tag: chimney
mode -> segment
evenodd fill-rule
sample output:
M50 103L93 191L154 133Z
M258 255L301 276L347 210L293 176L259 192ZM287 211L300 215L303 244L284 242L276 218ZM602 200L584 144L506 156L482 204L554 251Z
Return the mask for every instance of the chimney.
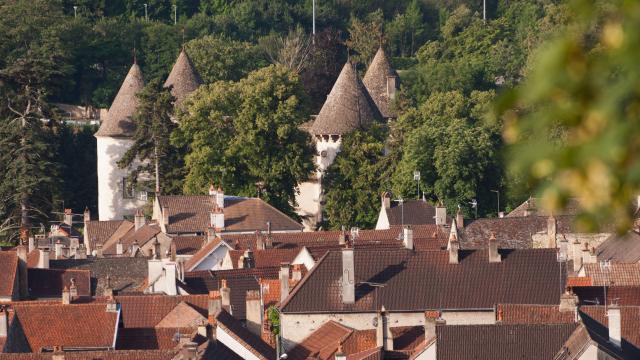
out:
M464 216L460 208L458 208L456 215L456 224L459 228L463 229L464 227Z
M70 226L72 225L72 219L73 215L72 213L72 209L64 209L64 218L63 223L64 223Z
M582 260L581 245L580 243L576 238L572 245L572 252L574 272L578 272L582 267Z
M393 351L393 338L389 324L388 317L384 306L382 306L381 310L378 312L376 320L376 347L382 347L386 351Z
M134 221L135 229L136 231L143 227L144 226L146 222L144 214L142 210L141 209L137 209L135 214Z
M589 247L588 242L585 241L583 244L582 250L581 251L582 255L582 260L583 264L592 263L591 251ZM598 261L596 260L592 261L594 262Z
M550 215L547 220L547 230L548 242L547 247L550 248L557 248L556 241L557 229L557 225L555 217L552 215Z
M395 98L397 87L397 77L395 76L387 76L387 95L389 100L394 100Z
M255 260L253 252L251 249L247 249L244 254L244 264L243 268L255 268Z
M88 207L85 207L83 215L83 221L85 224L89 222L91 219L90 211Z
M272 232L271 226L271 222L269 221L266 222L267 230L267 235L270 236Z
M221 281L221 285L219 290L221 297L221 303L223 307L226 307L230 309L231 304L230 295L230 289L227 285L227 280L223 279Z
M389 209L391 206L391 196L392 196L390 192L384 192L381 197L382 207L385 209Z
M37 268L42 269L49 269L49 260L50 256L49 255L49 251L45 249L41 249L38 251L40 251Z
M498 251L498 243L497 241L494 233L492 233L490 238L488 242L489 262L494 263L501 262L501 256Z
M355 304L355 274L354 253L354 249L349 247L343 247L342 250L342 300L344 304Z
M264 245L265 249L269 249L273 248L273 239L271 235L272 234L268 234L263 240L264 240Z
M607 313L608 321L609 338L609 342L619 349L622 347L621 321L621 313L620 308L617 304L613 304L608 307Z
M19 291L20 299L25 299L29 297L28 267L27 260L27 248L22 242L24 240L20 240L21 242L17 247L17 255L19 259L18 264L18 279Z
M284 301L289 294L289 280L290 264L286 262L282 262L280 266L279 278L280 282L280 302Z
M75 254L75 259L85 259L87 258L87 254L86 247L83 245L85 244L80 244Z
M457 236L457 232L453 231L455 227L455 221L452 227L452 231L451 231L447 247L449 254L449 263L452 264L458 264L459 262L459 251L460 245Z
M28 242L28 253L31 253L35 248L35 241L34 237L29 237Z
M113 297L113 289L111 285L111 280L109 275L107 275L106 278L106 283L103 290L103 296L109 299L112 299Z
M219 313L222 308L222 304L221 295L219 291L209 291L208 306L209 323L212 324L216 321L214 321L215 316Z
M70 292L67 286L65 286L62 292L62 304L65 305L69 305L70 303Z
M76 299L78 296L78 292L76 283L75 278L72 278L71 277L69 291L71 301L72 300Z
M414 249L413 236L413 230L411 226L408 225L404 227L403 232L403 244L406 249L412 250Z
M535 207L532 203L532 199L530 197L526 202L526 206L524 212L524 216L530 216L535 214Z
M567 288L563 294L561 295L559 309L560 312L568 312L572 311L577 312L578 301L578 297Z
M214 227L210 226L208 228L207 226L206 243L210 243L212 242L216 239L217 235L217 234Z
M236 266L238 270L244 268L245 264L245 260L244 262L245 257L244 254L238 258Z
M568 259L568 243L565 236L562 236L562 237L559 242L559 259L562 261L567 261Z
M447 225L446 224L446 207L444 207L441 202L435 209L436 210L435 219L435 224L441 226Z
M436 322L438 318L440 318L440 311L425 311L424 315L425 319L424 328L425 340L433 339L436 335Z
M302 265L300 264L295 264L293 265L292 276L292 280L295 281L300 281L302 278Z
M157 259L158 260L162 258L161 249L160 244L157 238L157 236L153 241L152 245L153 247L153 259Z
M197 343L190 341L183 344L182 343L181 354L181 359L184 360L197 360Z
M339 244L340 246L344 246L346 244L347 240L347 236L343 225L341 231L341 232L339 236Z
M256 249L259 250L265 250L265 244L262 236L260 230L256 230Z
M135 257L140 249L138 242L134 240L134 241L131 246L131 251L130 255L131 257Z
M19 260L26 263L27 261L27 246L26 248L22 242L16 247L17 257L18 255Z
M169 208L165 206L165 207L162 208L163 224L165 226L169 225L170 221L169 210Z
M335 354L334 359L337 360L347 360L346 354L343 352L342 343L339 343L338 348Z
M222 209L222 208L217 207L211 212L210 213L210 226L214 227L217 231L224 230L225 225L224 224L224 213Z
M216 188L214 184L211 184L209 188L209 192L208 192L210 196L214 196L215 197L217 193Z
M121 256L123 255L123 245L120 239L119 239L116 245L116 255Z
M54 245L54 249L55 259L61 259L62 257L63 245L59 239L58 239Z
M224 209L224 193L221 187L218 187L218 188L217 192L215 196L216 205L220 210Z
M261 303L260 290L248 290L246 293L246 326L248 330L258 336L262 335L261 334L262 326L262 316L263 312Z
M8 312L3 306L1 307L0 308L0 338L3 338L7 339L8 335L9 324L8 323Z

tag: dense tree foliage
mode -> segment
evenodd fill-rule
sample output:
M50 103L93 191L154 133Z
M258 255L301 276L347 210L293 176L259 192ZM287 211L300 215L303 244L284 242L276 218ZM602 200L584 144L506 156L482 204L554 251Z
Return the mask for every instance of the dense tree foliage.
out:
M184 159L188 170L184 187L185 193L205 193L212 182L223 187L225 192L236 195L253 196L258 195L282 210L293 213L291 205L295 200L295 188L298 183L307 179L313 169L312 156L313 152L308 135L298 128L308 117L308 109L305 95L297 75L282 66L271 65L251 73L239 82L221 81L200 88L186 101L186 110L180 113L178 118L180 125L174 136L174 145L188 147L189 151Z

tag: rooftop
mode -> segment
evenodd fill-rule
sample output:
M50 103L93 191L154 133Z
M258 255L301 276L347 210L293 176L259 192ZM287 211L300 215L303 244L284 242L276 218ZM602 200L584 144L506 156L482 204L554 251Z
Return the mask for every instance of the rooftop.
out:
M144 86L143 76L140 67L135 62L130 69L123 82L110 108L106 118L102 123L95 135L97 137L123 137L127 138L133 136L135 129L135 125L131 119L137 109L138 101L136 95Z

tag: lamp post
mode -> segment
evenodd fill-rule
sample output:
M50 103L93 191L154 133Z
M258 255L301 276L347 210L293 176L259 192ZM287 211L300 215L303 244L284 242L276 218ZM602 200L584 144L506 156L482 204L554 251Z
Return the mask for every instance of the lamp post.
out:
M78 8L77 6L73 6L74 10L74 18L77 18L77 8Z
M174 25L178 24L177 23L177 5L174 4L173 6L174 12Z
M312 41L315 45L315 42L316 26L315 19L316 11L315 0L312 0Z
M145 20L148 21L148 4L146 3L144 3L145 13Z
M415 182L416 180L417 186L417 198L419 201L420 197L420 171L417 170L413 172L413 178Z
M499 190L491 190L489 191L493 192L497 194L497 201L498 215L499 217L500 211L500 194Z

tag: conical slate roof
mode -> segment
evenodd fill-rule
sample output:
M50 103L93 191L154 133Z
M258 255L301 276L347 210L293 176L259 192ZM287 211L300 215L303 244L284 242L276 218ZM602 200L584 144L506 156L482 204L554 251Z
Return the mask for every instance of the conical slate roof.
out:
M164 85L166 87L173 86L171 93L176 98L175 105L179 106L182 102L190 93L194 91L203 83L201 78L184 49L180 53Z
M390 101L387 94L387 79L392 76L398 78L396 71L391 66L387 56L382 47L380 47L377 52L364 77L363 82L381 113L386 118L395 116L390 110Z
M144 79L140 68L135 62L130 69L121 86L110 108L106 117L95 136L110 137L132 137L135 130L135 125L131 118L135 112L138 105L138 100L136 95L144 86Z
M321 110L310 129L310 133L316 135L340 135L348 133L356 129L367 125L382 118L375 104L359 78L355 70L348 61L343 68L324 104Z

